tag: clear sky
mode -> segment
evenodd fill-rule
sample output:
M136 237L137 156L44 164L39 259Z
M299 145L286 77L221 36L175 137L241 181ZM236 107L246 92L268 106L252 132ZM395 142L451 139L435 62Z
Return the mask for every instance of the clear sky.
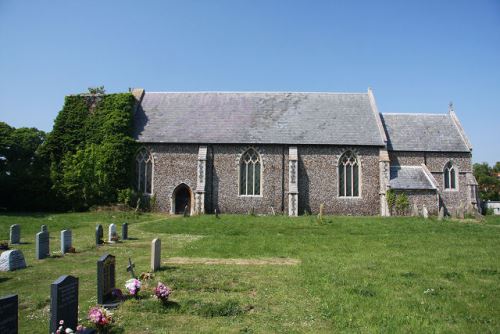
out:
M87 87L104 85L108 92L124 92L130 87L141 87L151 91L314 91L363 92L372 86L380 112L446 113L450 100L474 147L473 161L500 162L500 0L341 1L243 0L114 1L64 0L36 1L0 0L0 120L16 127L32 126L49 131L66 95L88 91Z

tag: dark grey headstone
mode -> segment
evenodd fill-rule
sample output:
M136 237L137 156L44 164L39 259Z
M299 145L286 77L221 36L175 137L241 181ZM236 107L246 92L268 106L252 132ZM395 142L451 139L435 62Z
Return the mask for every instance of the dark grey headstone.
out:
M97 262L97 299L98 303L103 305L114 302L113 301L112 291L115 287L115 256L108 254L104 254Z
M104 244L103 243L103 228L100 224L96 226L96 230L95 234L96 240L96 245Z
M62 254L65 254L72 246L72 231L68 229L69 230L65 230L61 231L61 250Z
M122 226L122 240L127 240L128 238L128 223L124 223Z
M48 228L47 225L41 225L41 230L39 231L44 232L48 232Z
M157 238L152 241L151 254L151 269L153 272L158 270L159 268L160 270L161 260L161 240Z
M78 278L69 275L65 275L60 277L51 284L51 306L50 329L50 333L54 333L59 326L59 321L64 319L64 326L76 330L78 323Z
M50 255L49 240L49 232L45 231L44 232L40 232L36 234L36 246L35 251L36 259L43 259L49 256Z
M18 334L18 295L8 295L0 298L0 333L5 334Z
M18 244L20 243L21 235L21 230L20 225L16 224L10 226L10 243L13 244Z
M23 253L19 250L7 250L9 251L4 251L0 256L0 271L12 271L14 270L26 268L26 264Z

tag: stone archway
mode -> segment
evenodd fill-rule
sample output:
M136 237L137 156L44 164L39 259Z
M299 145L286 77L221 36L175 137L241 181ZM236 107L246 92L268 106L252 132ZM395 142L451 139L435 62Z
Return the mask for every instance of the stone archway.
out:
M184 183L180 183L174 190L172 196L172 213L177 214L184 214L187 205L188 214L190 215L192 211L192 207L194 203L193 194L189 186Z

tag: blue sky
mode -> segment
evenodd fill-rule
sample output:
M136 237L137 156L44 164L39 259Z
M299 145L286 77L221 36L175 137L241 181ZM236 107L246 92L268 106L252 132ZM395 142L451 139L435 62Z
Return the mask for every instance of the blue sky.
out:
M83 1L72 0L30 1L0 0L0 119L15 127L32 126L49 131L66 95L86 91L89 86L105 85L107 92L127 91L129 87L141 87L151 91L315 91L363 92L372 86L380 112L407 112L446 113L451 100L474 147L473 161L500 162L500 12L500 0L456 1L293 1L289 0L241 1L204 0L192 1Z

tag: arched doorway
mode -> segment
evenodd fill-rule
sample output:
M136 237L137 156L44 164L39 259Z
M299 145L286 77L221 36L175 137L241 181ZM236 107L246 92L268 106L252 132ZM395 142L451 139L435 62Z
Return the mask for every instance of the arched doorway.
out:
M173 193L172 204L173 202L173 209L172 211L176 214L183 214L187 206L187 214L191 214L192 193L190 187L183 183L176 187Z

